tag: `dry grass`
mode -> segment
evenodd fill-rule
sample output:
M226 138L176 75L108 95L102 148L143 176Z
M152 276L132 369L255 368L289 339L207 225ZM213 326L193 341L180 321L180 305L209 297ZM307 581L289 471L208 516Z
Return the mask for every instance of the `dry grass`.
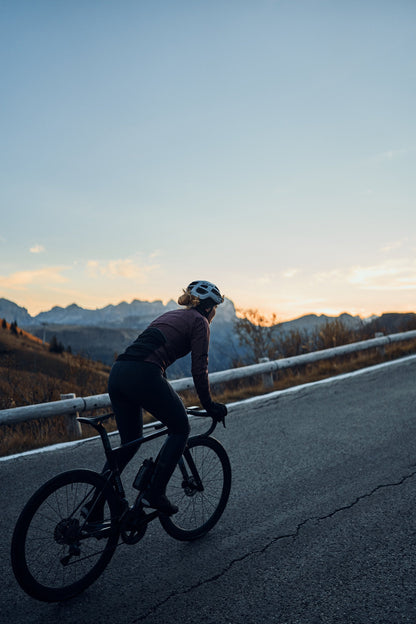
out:
M4 456L50 445L70 440L67 429L65 417L60 416L48 419L33 420L11 425L2 425L0 428L0 456Z
M10 425L0 425L0 457L3 457L45 447L55 444L71 441L80 438L71 434L68 429L68 422L66 416L57 416L52 418L38 419ZM82 439L86 439L97 435L97 433L92 427L82 424ZM109 432L117 430L115 418L111 418L106 423L106 428ZM144 423L154 420L151 415L144 412ZM99 410L92 413L84 413L83 416L90 417L99 415ZM111 410L101 410L102 413L107 413Z
M303 384L305 384L357 370L380 363L398 359L416 353L416 340L386 346L385 349L373 349L315 363L282 370L273 375L273 386L265 388L262 377L238 380L224 385L219 384L212 388L215 401L229 403ZM198 399L194 392L188 391L180 394L187 405L198 404Z
M386 346L383 350L375 349L303 366L281 371L274 377L273 387L265 388L261 377L240 380L224 384L217 385L212 388L214 400L226 403L230 403L274 391L319 380L416 353L416 340L403 343L398 343ZM37 420L16 425L0 426L0 457L70 440L66 425L65 416L56 418ZM195 392L188 391L180 393L186 406L199 404ZM84 425L83 430L83 437L90 437L95 434L94 430ZM89 394L97 394L106 390L102 388L90 390ZM84 361L78 372L81 376L86 373ZM117 428L114 421L109 423L110 430ZM59 390L63 392L62 380L59 380ZM145 421L151 420L150 415L145 414ZM90 382L84 388L90 388ZM87 393L78 395L87 397ZM73 391L73 386L67 391Z

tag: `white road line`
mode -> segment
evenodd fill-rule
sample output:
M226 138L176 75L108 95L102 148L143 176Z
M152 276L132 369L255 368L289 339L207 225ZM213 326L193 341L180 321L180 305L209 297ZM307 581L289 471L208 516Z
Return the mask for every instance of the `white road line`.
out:
M367 374L375 371L405 363L415 361L416 355L413 355L395 360L360 369L351 372L330 377L317 381L299 385L261 395L240 401L233 402L227 406L231 413L237 410L238 407L262 402L283 396L287 394L292 394L319 385L332 383L361 375ZM86 439L57 444L4 457L0 457L0 462L24 457L30 455L42 453L64 449L72 446L76 446L97 438L97 436Z

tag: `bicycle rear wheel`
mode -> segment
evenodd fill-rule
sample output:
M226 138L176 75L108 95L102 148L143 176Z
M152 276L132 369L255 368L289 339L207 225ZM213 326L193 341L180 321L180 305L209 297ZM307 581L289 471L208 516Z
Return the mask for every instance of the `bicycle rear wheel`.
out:
M24 508L17 522L12 539L11 553L12 565L15 576L22 589L32 597L42 601L51 602L66 600L80 593L97 579L109 562L117 546L119 533L117 517L118 500L114 492L101 475L89 470L73 470L58 475L46 483L33 495ZM99 523L88 523L81 513L82 507L92 505L98 492L104 503L104 514Z
M166 493L170 501L179 507L179 511L171 516L159 516L160 522L168 534L178 540L193 540L203 536L214 527L220 518L226 506L229 497L231 486L231 467L228 456L223 446L214 438L203 436L196 436L188 440L187 447L168 485Z

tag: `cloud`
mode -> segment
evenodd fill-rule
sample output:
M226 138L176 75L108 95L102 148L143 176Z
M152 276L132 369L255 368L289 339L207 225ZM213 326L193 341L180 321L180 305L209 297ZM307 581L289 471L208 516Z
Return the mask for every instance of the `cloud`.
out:
M295 268L289 268L281 273L282 277L286 279L290 279L294 277L299 274L300 270L301 269Z
M347 281L351 284L355 285L362 289L373 290L405 290L416 289L416 260L402 259L396 259L381 264L364 267L353 267L347 276Z
M408 154L410 150L406 148L400 149L392 149L381 152L375 155L370 159L372 162L379 163L390 162Z
M358 265L344 269L336 268L330 271L318 273L313 276L315 282L332 284L338 286L343 284L353 286L363 290L392 291L402 291L416 289L416 260L412 259L403 258L386 261L376 264L365 266Z
M274 279L274 275L272 274L265 274L263 275L259 275L256 279L255 281L257 285L262 286L267 286L273 283Z
M388 253L397 249L400 248L407 239L402 240L394 241L385 244L383 247L381 247L380 251L384 253Z
M341 281L345 279L346 274L346 270L337 269L333 269L329 271L325 271L317 273L313 276L314 280L318 282Z
M33 285L58 284L66 283L69 280L61 273L69 268L68 267L60 266L55 267L46 267L41 269L24 271L20 271L13 273L8 276L0 276L0 287L15 290L23 290L29 286Z
M41 253L45 251L45 247L43 245L37 244L30 248L30 252L36 254Z
M130 258L121 259L106 261L107 262L102 261L92 260L88 261L86 266L88 275L94 278L101 276L111 279L115 279L120 278L142 282L146 280L149 273L158 268L158 265L138 263L138 262Z

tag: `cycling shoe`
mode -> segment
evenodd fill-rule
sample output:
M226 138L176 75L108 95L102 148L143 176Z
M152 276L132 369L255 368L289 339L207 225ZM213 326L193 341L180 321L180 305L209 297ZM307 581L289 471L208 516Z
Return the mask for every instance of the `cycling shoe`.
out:
M142 502L143 506L155 509L166 515L172 515L178 512L178 507L170 502L165 494L159 495L153 495L150 493L148 494L146 493L141 502Z

